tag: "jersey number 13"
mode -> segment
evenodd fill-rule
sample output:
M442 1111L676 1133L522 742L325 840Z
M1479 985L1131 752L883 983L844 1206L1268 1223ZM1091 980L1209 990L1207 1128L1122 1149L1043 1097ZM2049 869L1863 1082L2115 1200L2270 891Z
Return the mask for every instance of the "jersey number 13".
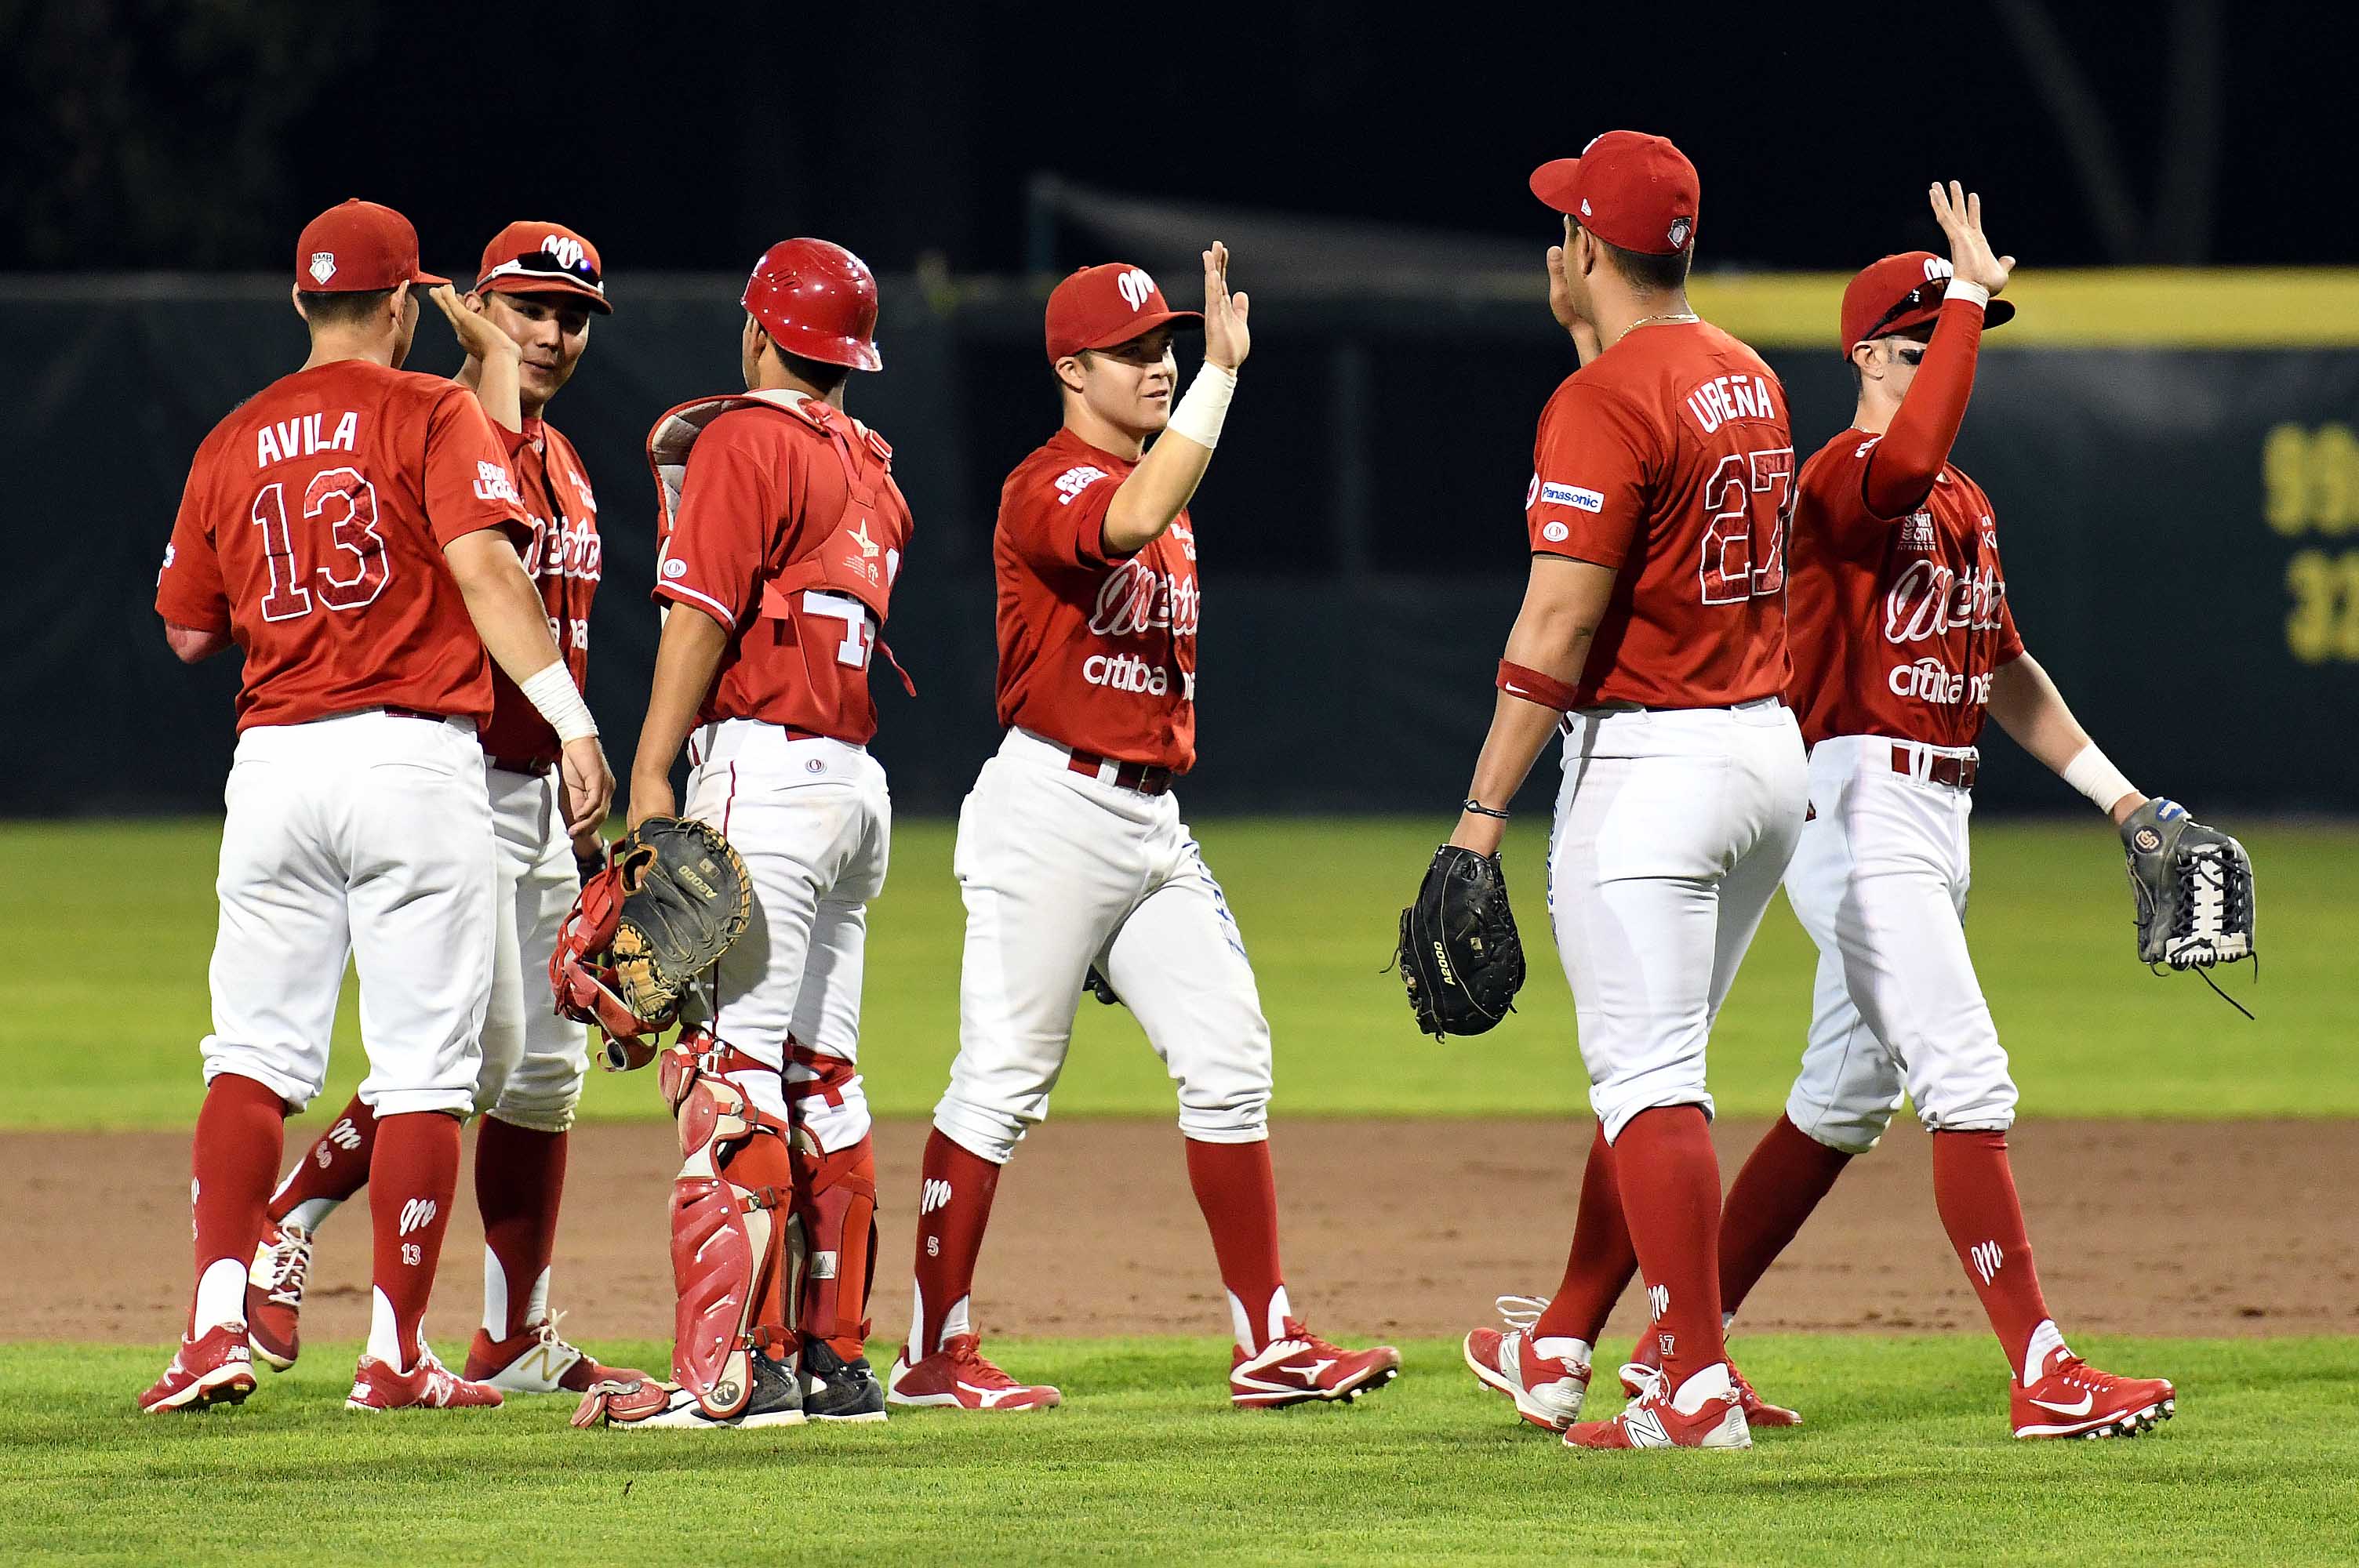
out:
M289 527L285 484L276 481L264 486L255 499L251 521L262 529L268 572L268 592L261 603L265 619L271 622L299 619L312 612L314 593L333 611L354 611L375 600L392 575L384 541L376 530L377 509L375 487L356 470L346 465L317 473L304 490L302 516L307 523L327 520L328 559L307 568L299 562Z

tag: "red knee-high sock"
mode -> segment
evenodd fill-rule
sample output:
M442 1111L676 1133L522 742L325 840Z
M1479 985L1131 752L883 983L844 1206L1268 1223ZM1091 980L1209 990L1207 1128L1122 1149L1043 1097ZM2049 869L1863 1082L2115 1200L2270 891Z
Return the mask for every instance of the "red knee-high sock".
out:
M245 1279L261 1234L272 1181L283 1152L283 1121L288 1108L277 1094L254 1079L224 1072L212 1079L196 1124L191 1155L194 1249L197 1283L188 1328L191 1337L221 1323L244 1320Z
M549 1278L568 1154L568 1134L526 1129L488 1115L479 1123L474 1156L474 1190L485 1233L485 1282L483 1328L495 1339L508 1339L548 1315Z
M1724 1200L1719 1243L1722 1309L1733 1314L1830 1190L1853 1156L1810 1138L1781 1115L1745 1161Z
M1692 1105L1658 1107L1639 1113L1625 1125L1614 1145L1613 1158L1629 1231L1648 1290L1652 1319L1665 1374L1675 1390L1688 1376L1724 1358L1718 1261L1720 1185L1717 1162L1703 1109Z
M414 1368L421 1347L420 1331L453 1202L461 1154L461 1123L454 1115L437 1111L387 1115L378 1121L370 1178L374 1249L374 1307L367 1352L403 1372Z
M915 1303L907 1349L912 1361L939 1351L947 1337L973 1332L970 1299L973 1275L1002 1167L964 1149L937 1130L931 1131L924 1152L915 1262Z
M1615 1173L1614 1149L1606 1142L1601 1123L1593 1141L1580 1189L1575 1229L1563 1280L1532 1332L1536 1338L1571 1337L1593 1346L1614 1305L1637 1271L1637 1256L1633 1248Z
M2006 1133L1995 1130L1936 1131L1932 1138L1934 1190L1940 1219L2016 1373L2020 1378L2034 1335L2050 1317L2040 1289L2007 1155Z
M368 1180L377 1124L374 1111L355 1096L327 1130L309 1149L280 1183L269 1201L269 1217L275 1222L292 1220L309 1229L316 1227L334 1208L355 1195Z
M1286 1333L1283 1321L1291 1314L1282 1279L1273 1168L1267 1140L1225 1144L1186 1139L1186 1162L1191 1187L1211 1234L1218 1267L1230 1301L1234 1334L1240 1346L1250 1356Z

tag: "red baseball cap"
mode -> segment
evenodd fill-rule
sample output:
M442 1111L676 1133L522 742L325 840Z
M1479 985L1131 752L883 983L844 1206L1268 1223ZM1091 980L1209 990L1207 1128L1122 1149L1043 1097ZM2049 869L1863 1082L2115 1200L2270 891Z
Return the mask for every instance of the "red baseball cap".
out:
M1667 138L1616 129L1592 139L1579 157L1553 159L1534 171L1528 183L1535 195L1552 209L1574 217L1583 228L1622 250L1650 254L1673 254L1685 251L1692 244L1700 200L1700 179L1690 161Z
M519 221L504 227L484 248L475 290L517 294L560 294L576 296L596 312L612 313L604 295L599 254L595 246L576 232L552 222Z
M415 229L406 218L387 206L350 198L316 217L300 232L296 251L296 273L299 287L307 292L359 292L391 289L403 282L439 286L451 280L421 270L419 265L419 247Z
M1937 319L1954 272L1951 261L1928 251L1918 251L1886 256L1859 272L1846 287L1842 303L1840 351L1846 358L1858 343L1925 325ZM1984 327L1995 327L2012 319L2016 308L2004 298L1992 298L1984 306Z
M1169 324L1201 329L1201 312L1171 310L1160 290L1144 268L1116 261L1078 270L1060 282L1050 294L1046 308L1046 345L1050 362L1087 349L1105 349L1134 340L1160 326Z

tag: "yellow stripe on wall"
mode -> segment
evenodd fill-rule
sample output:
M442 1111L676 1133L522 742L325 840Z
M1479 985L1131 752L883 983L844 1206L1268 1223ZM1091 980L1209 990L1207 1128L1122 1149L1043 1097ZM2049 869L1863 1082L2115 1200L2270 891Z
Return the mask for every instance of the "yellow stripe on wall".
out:
M2040 271L2027 267L2005 292L2019 314L1984 340L1986 347L2295 348L2359 346L2359 269L2179 269L2147 268ZM1690 299L1705 318L1757 347L1837 349L1840 302L1848 274L1699 275L1690 281Z

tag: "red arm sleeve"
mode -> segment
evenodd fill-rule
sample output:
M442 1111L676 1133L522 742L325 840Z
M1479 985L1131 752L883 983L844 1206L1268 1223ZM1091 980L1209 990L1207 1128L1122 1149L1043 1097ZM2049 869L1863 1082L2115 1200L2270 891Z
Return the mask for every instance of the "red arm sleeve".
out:
M1102 569L1125 557L1106 550L1103 524L1123 480L1093 463L1081 460L1048 478L1041 472L1025 471L1004 495L1004 514L1008 536L1019 554L1042 568Z
M723 415L706 428L690 451L671 534L665 546L662 570L653 592L658 598L693 606L734 631L754 608L773 529L784 515L781 468L792 449L788 443L764 443L759 420L777 417L761 411L739 410Z
M473 395L454 384L437 396L429 411L423 491L429 523L437 545L445 546L468 534L493 527L507 527L517 539L520 550L530 541L521 500L507 463L508 449L496 428Z
M158 576L156 608L166 622L200 632L224 633L231 629L230 605L211 533L204 524L202 493L206 488L198 470L191 470Z
M1916 378L1889 429L1870 458L1863 478L1863 496L1870 511L1878 518L1896 519L1916 509L1929 494L1956 439L1972 391L1984 311L1970 299L1946 300Z
M1535 472L1527 498L1527 520L1531 549L1617 568L1624 562L1644 512L1646 493L1660 442L1657 430L1623 398L1575 381L1568 382L1543 411L1535 445Z

